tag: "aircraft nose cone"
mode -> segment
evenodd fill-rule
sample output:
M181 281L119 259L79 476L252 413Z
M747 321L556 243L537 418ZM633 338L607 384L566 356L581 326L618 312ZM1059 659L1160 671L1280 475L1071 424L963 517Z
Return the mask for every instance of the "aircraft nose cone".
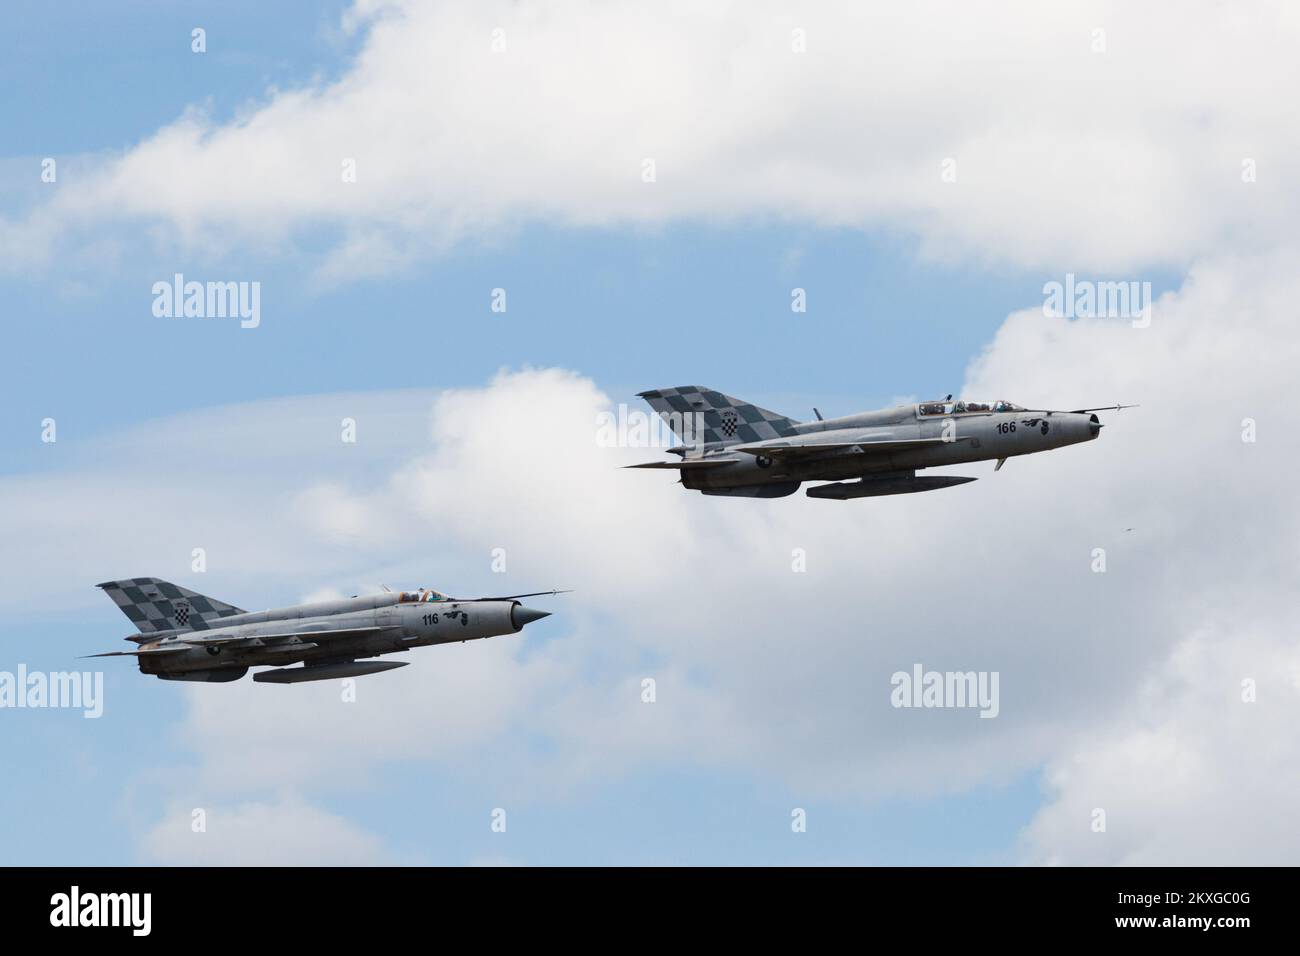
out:
M543 611L526 607L516 604L511 608L511 617L512 623L516 630L520 630L528 624L549 616L551 612Z

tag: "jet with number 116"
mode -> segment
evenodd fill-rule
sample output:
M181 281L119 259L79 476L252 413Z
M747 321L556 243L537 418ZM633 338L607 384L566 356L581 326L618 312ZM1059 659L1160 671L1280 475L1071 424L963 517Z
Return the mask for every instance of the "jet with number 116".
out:
M1030 409L1005 401L953 401L951 395L942 400L901 405L827 420L815 409L816 421L800 422L702 386L683 386L640 393L683 443L667 450L681 460L644 463L627 467L679 471L681 484L706 495L770 498L792 495L804 481L829 481L806 489L807 496L839 500L927 491L975 481L971 476L917 476L924 468L997 459L996 472L1007 459L1097 439L1103 426L1095 412L1136 406L1121 405L1065 411Z
M139 645L135 650L108 652L91 657L135 656L142 672L167 680L225 682L241 679L251 666L272 665L275 669L254 673L255 682L292 683L360 676L402 667L409 662L361 660L420 647L514 634L551 613L523 606L518 599L565 592L553 591L459 600L429 589L382 593L251 612L156 578L144 577L98 584L139 630L125 639Z

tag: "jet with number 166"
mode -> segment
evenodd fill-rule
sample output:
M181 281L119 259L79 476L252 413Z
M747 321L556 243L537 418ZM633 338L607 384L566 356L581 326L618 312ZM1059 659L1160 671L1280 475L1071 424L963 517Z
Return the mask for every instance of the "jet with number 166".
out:
M683 487L716 496L775 498L794 494L804 482L827 481L806 489L807 496L840 500L927 491L975 481L974 477L945 475L921 476L916 473L925 468L996 459L995 472L1010 458L1051 450L1096 439L1104 426L1095 412L1133 407L1124 405L1068 410L1029 409L1008 401L941 400L907 404L827 420L815 409L816 420L801 422L702 386L683 386L640 393L683 443L667 450L680 460L643 463L627 467L678 471Z

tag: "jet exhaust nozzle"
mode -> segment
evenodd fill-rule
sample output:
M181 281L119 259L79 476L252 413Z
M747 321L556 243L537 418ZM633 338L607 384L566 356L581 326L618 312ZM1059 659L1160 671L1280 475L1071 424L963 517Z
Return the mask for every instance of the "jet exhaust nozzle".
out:
M955 486L977 480L973 477L951 476L927 476L921 477L865 479L811 487L806 490L807 497L840 500L867 497L913 493Z

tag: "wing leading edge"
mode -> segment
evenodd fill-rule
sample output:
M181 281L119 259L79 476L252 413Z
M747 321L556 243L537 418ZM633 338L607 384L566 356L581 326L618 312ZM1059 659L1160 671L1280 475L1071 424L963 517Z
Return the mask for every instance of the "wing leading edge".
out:
M741 459L727 458L729 459L694 459L678 461L667 461L651 462L625 466L625 468L648 469L697 470L714 468L736 463Z
M755 456L778 458L797 458L837 452L849 452L867 454L881 454L918 448L947 443L944 438L913 439L848 442L785 444L759 444L734 446L731 450Z

